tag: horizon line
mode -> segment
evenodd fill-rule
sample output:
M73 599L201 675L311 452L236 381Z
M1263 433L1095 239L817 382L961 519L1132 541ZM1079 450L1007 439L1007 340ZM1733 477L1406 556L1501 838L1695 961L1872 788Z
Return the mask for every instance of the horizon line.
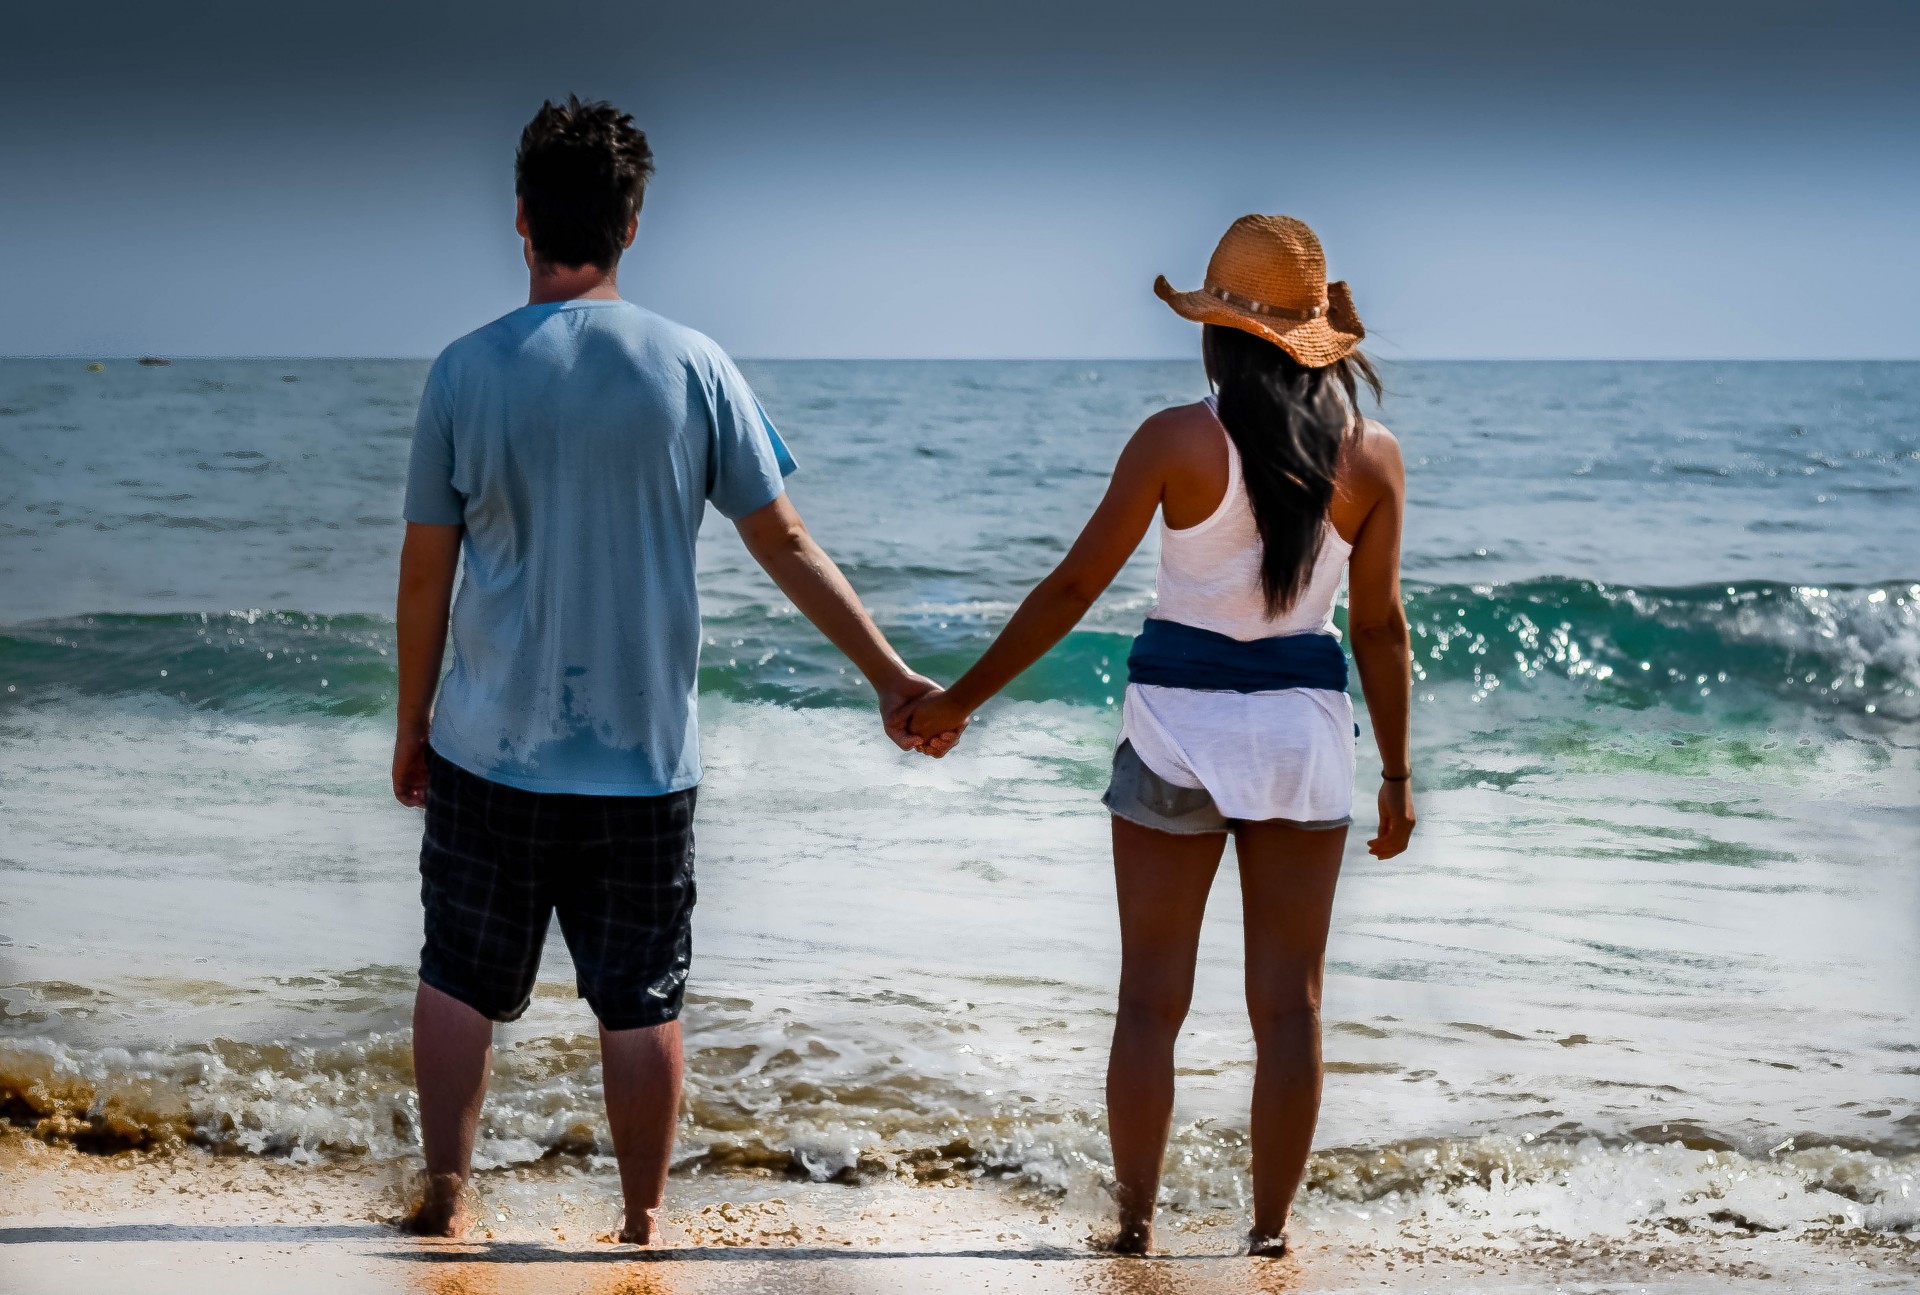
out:
M1844 364L1848 363L1899 364L1920 363L1920 355L1810 356L1538 356L1406 355L1389 357L1370 352L1369 358L1379 363L1608 364ZM918 363L991 364L1148 363L1201 362L1198 354L1076 356L833 356L729 354L739 363ZM134 362L157 359L169 364L176 362L431 362L436 355L269 354L147 353L53 353L0 355L0 361L67 361L79 363Z

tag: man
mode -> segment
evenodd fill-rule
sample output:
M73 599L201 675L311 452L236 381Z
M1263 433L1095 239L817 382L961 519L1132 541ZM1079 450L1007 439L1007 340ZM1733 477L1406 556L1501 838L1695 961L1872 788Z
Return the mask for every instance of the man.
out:
M547 102L523 132L516 161L517 223L529 272L529 303L450 345L432 367L421 402L408 477L397 614L400 700L392 786L401 803L427 809L421 860L426 933L414 1019L415 1060L429 1185L407 1225L422 1234L458 1236L468 1223L463 1194L491 1060L491 1023L515 1020L528 1006L547 924L557 910L579 985L600 1024L607 1108L627 1208L619 1240L650 1244L668 1172L682 1074L678 1016L690 959L694 803L701 772L694 698L700 633L693 553L707 502L733 521L746 546L786 595L867 677L898 745L942 755L952 734L927 743L904 732L904 707L935 687L897 657L782 492L794 462L739 371L713 341L619 298L615 270L633 238L653 155L631 118L608 104ZM466 572L452 615L453 663L442 687L439 678L459 557Z

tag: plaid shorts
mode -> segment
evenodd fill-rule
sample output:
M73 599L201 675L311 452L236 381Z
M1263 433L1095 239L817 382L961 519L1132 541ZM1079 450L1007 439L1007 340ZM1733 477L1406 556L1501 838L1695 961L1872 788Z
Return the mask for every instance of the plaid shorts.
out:
M696 898L693 843L694 787L660 796L606 796L536 793L488 781L446 760L430 749L426 821L420 864L426 924L419 979L498 1022L517 1020L529 1004L548 927L555 912L575 966L577 988L605 1029L621 1030L658 1025L678 1018L691 958L691 916Z

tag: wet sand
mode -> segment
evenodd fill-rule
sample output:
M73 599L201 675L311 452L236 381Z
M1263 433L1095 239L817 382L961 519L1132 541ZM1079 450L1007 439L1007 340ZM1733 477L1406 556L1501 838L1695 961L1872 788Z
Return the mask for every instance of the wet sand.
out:
M1372 1290L1662 1292L1911 1290L1920 1282L1920 1247L1910 1239L1682 1237L1591 1246L1553 1238L1489 1237L1444 1249L1327 1246L1306 1235L1286 1260L1255 1260L1233 1255L1233 1219L1183 1216L1163 1224L1166 1253L1148 1260L1103 1257L1089 1245L1101 1229L1099 1214L990 1183L841 1185L729 1176L674 1181L664 1248L648 1252L599 1241L617 1213L609 1175L570 1170L491 1175L479 1185L479 1223L465 1242L421 1241L389 1227L407 1188L401 1175L183 1151L93 1156L6 1131L0 1137L0 1284L7 1295L203 1292L419 1292L423 1295L515 1295L519 1292L656 1295L734 1292L1074 1292L1143 1295Z

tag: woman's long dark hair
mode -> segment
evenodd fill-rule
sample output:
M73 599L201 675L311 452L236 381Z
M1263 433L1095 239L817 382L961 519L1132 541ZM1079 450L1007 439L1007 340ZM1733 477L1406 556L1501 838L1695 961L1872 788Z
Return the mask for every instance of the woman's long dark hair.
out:
M1323 541L1325 523L1342 454L1360 430L1358 383L1364 380L1378 401L1383 389L1374 368L1360 352L1321 368L1306 367L1273 342L1241 329L1210 325L1203 327L1203 354L1207 376L1217 391L1218 414L1240 455L1243 477L1262 543L1261 585L1269 617L1290 608L1306 588Z

